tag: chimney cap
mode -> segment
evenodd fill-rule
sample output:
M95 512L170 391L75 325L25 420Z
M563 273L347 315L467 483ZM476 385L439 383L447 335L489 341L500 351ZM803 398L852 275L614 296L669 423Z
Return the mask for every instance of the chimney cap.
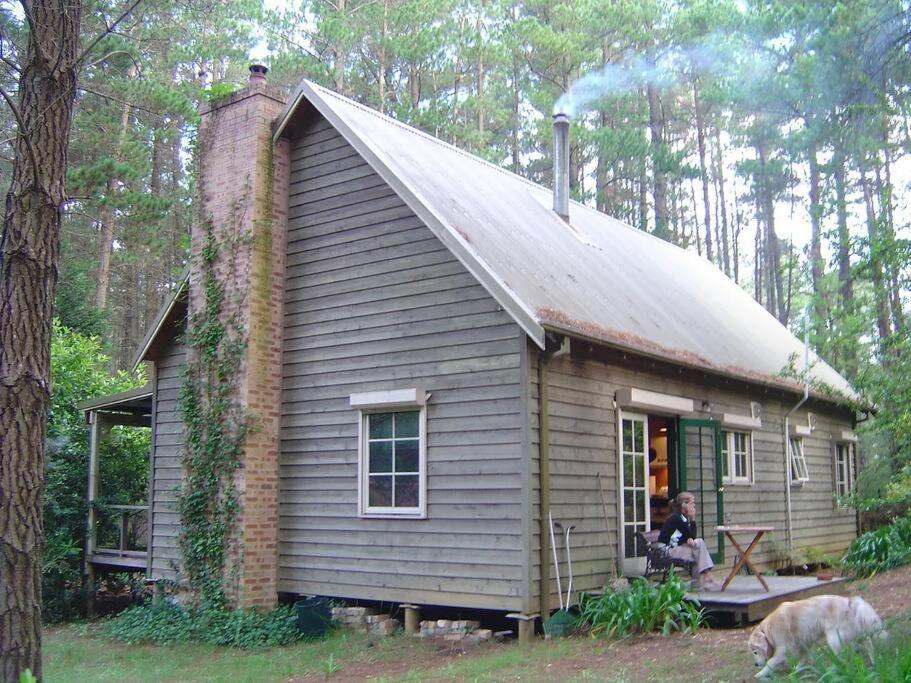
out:
M249 85L260 84L266 84L266 75L269 69L265 66L261 64L251 64L249 67L250 74L249 81Z
M561 111L556 111L553 115L554 124L558 124L567 123L567 125L570 121L570 118L568 114Z

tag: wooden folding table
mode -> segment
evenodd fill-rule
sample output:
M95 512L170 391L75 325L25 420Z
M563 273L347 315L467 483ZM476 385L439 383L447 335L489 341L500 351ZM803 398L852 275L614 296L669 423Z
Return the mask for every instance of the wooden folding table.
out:
M765 533L774 531L775 527L767 526L717 526L716 531L723 532L732 544L739 552L740 556L722 585L722 592L726 589L742 566L745 564L752 574L759 580L765 591L769 592L769 586L763 577L749 559L751 554ZM738 544L733 535L738 534L754 533L754 537L745 550Z

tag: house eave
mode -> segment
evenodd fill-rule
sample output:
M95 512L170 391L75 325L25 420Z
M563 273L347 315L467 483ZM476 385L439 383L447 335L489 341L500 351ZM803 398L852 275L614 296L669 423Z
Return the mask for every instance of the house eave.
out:
M804 389L802 384L789 378L771 376L741 368L725 367L719 366L686 352L663 349L653 344L624 343L608 337L583 332L570 326L544 322L545 331L564 335L597 345L649 359L668 363L691 370L711 374L722 378L797 395L803 394ZM813 398L839 406L854 405L859 400L855 397L835 397L811 389L810 394Z
M138 368L139 364L146 360L155 342L181 299L188 292L189 284L189 271L185 270L180 279L180 283L171 296L162 306L155 321L147 333L131 363L131 369L134 373Z

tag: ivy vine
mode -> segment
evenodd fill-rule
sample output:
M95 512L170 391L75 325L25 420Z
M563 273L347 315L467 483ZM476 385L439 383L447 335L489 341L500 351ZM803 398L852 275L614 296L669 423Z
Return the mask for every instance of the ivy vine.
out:
M181 527L179 542L183 572L204 608L219 609L227 607L229 579L225 570L230 554L243 552L235 543L235 520L239 511L239 498L235 483L235 474L241 463L245 438L249 431L249 420L236 394L236 385L247 341L236 307L228 308L224 283L218 276L219 246L211 220L203 221L204 241L198 257L202 300L190 313L184 339L188 352L186 372L179 400L185 428L182 464L184 472L177 503Z

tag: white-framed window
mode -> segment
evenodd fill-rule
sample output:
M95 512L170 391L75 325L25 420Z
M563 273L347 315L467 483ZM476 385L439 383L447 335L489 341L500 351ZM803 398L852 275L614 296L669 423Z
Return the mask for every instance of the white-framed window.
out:
M426 506L426 484L424 408L411 409L403 408L387 411L375 409L361 412L361 440L359 457L361 470L360 485L360 513L364 515L425 516Z
M803 442L802 438L793 436L789 438L789 447L791 467L791 476L792 484L800 484L809 481L809 477L807 465L804 453Z
M722 431L722 478L724 483L735 484L753 484L753 456L752 433L740 431Z
M385 392L373 392L351 395L351 405L359 410L358 486L359 514L365 516L426 518L426 485L427 477L426 454L426 395L422 390L411 389Z
M847 443L836 443L834 457L834 485L836 498L842 498L848 496L852 492L854 483L854 449L853 444Z

